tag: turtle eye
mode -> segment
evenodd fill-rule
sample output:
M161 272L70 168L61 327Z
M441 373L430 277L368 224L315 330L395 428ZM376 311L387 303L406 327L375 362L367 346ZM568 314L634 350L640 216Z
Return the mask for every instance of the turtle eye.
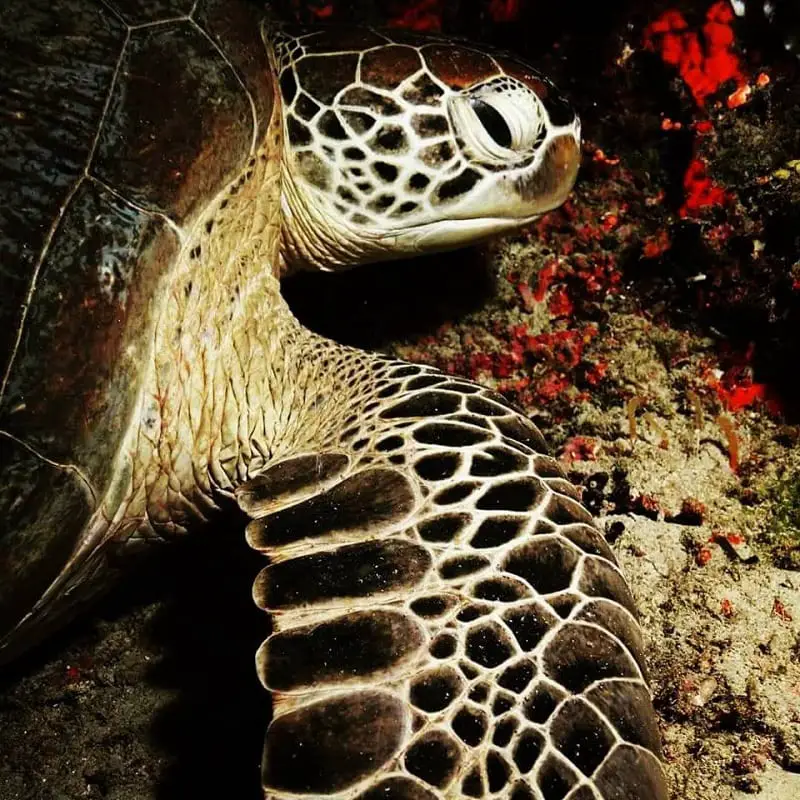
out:
M511 148L513 139L509 126L504 117L495 107L484 101L478 98L473 98L470 102L477 117L487 132L498 145L505 148Z
M461 138L469 155L479 161L504 164L529 157L540 145L546 130L547 119L544 107L536 94L530 89L517 81L507 78L500 78L473 88L448 100L448 109L454 129Z

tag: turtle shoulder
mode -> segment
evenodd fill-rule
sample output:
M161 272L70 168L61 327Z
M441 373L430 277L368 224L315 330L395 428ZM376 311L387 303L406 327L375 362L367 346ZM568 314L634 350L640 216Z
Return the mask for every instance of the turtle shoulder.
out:
M148 361L159 295L192 227L212 199L241 171L263 136L274 101L269 66L260 31L261 10L253 3L225 0L68 0L55 4L42 0L9 0L0 34L0 115L0 257L3 291L0 295L0 587L0 632L56 575L119 466L118 454Z

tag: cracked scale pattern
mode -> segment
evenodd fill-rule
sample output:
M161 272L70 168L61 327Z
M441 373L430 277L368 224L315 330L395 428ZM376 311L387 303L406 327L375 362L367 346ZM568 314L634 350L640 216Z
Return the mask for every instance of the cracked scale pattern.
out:
M254 582L257 605L273 615L273 632L257 653L258 676L275 697L275 715L266 738L263 772L266 797L282 798L303 794L343 799L476 797L600 800L667 797L659 764L660 750L633 601L612 553L556 461L547 455L539 430L501 397L475 384L424 367L350 352L350 383L357 409L325 438L321 451L283 458L236 492L244 511L256 518L247 529L248 542L272 560ZM346 352L339 356L338 372L348 363Z
M439 219L444 208L455 210L465 206L499 178L519 183L519 194L539 191L542 177L531 175L529 168L536 159L543 159L543 144L574 124L576 115L547 79L508 55L486 53L466 43L405 32L359 29L346 33L287 26L266 26L264 36L273 42L284 106L288 157L317 200L354 225L383 230L423 224ZM466 141L451 108L453 102L468 97L485 127L504 145L503 158L491 158ZM497 100L513 120L513 107L522 108L527 124L509 128L494 104ZM524 129L522 138L511 132Z

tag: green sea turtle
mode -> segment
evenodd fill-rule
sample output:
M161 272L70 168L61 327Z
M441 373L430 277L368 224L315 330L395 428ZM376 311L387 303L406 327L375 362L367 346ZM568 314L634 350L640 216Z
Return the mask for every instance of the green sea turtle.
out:
M265 797L392 798L493 797L552 800L666 800L659 745L632 598L611 552L533 424L500 396L468 380L335 344L300 326L279 294L279 277L295 269L334 269L461 244L526 223L564 200L575 179L579 157L579 121L552 84L523 62L458 42L369 29L321 30L262 23L255 5L225 0L11 0L0 36L0 221L4 361L0 410L0 659L8 661L110 584L131 557L213 518L218 507L235 501L251 518L246 541L270 559L252 590L257 604L272 615L273 631L257 653L257 670L275 705L264 748L262 779Z

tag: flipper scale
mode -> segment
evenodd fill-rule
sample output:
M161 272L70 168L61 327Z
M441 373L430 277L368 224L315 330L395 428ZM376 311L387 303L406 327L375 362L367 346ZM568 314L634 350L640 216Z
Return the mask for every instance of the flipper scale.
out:
M611 552L533 424L497 394L462 379L377 356L367 367L360 354L349 422L340 431L320 432L321 452L284 455L237 491L241 506L252 516L247 541L271 559L254 584L256 604L273 615L273 631L256 656L260 678L274 695L274 718L267 732L262 776L266 798L306 796L337 799L494 797L547 800L666 800L658 731L651 705L633 599Z

